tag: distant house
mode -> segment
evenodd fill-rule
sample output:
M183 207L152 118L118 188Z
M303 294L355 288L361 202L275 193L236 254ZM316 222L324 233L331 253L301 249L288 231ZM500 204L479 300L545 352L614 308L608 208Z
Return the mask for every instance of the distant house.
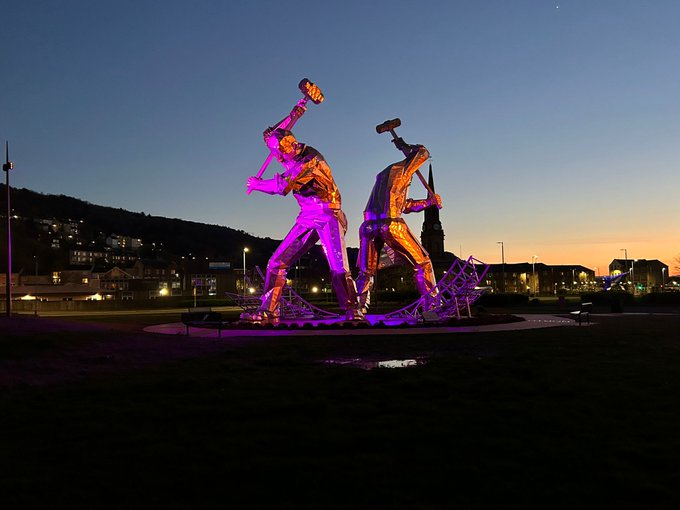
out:
M142 245L142 240L138 238L134 238L130 236L112 234L106 238L106 244L114 249L127 250L138 250Z
M625 278L624 286L630 291L634 293L647 293L660 290L669 279L668 266L662 262L656 259L649 260L645 259L613 259L609 266L609 273L613 276L626 272L630 273Z
M521 263L491 264L483 283L496 292L521 293L532 295L537 294L556 294L560 292L581 292L595 290L595 271L581 265L549 265L542 263L535 263L523 262Z
M130 283L135 277L126 271L116 266L110 269L98 273L101 289L105 299L126 300L134 299L134 295Z
M680 276L672 276L666 280L664 287L664 290L669 291L674 291L680 292Z
M14 300L29 301L75 301L98 300L102 299L98 278L92 277L91 271L84 269L56 271L50 275L30 275L12 274L12 296ZM0 295L5 296L5 281L1 281L2 287L0 291ZM0 279L4 280L3 274Z
M127 271L135 277L134 287L135 299L153 299L168 296L179 296L182 294L181 289L181 282L176 270L176 263L153 259L142 259L137 261Z
M69 264L90 264L90 265L98 263L106 259L106 252L102 250L94 250L81 249L77 250L69 250Z

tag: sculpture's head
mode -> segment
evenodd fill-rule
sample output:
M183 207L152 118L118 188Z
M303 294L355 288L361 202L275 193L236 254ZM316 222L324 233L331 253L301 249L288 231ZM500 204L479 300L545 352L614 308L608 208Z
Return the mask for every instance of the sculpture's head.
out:
M280 162L285 162L290 161L298 154L301 149L301 145L296 139L294 135L289 130L277 128L270 133L265 137L265 142L269 148L274 154Z

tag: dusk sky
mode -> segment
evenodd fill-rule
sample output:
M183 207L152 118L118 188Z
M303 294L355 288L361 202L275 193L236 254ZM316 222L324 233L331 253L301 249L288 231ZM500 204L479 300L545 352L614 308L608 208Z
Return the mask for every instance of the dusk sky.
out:
M603 274L613 258L657 258L675 269L680 251L680 167L680 3L676 0L501 0L289 2L279 1L64 1L3 0L0 36L0 140L10 142L12 185L149 214L229 226L259 236L284 237L298 210L293 196L245 195L245 180L256 172L268 154L261 131L286 115L301 96L296 84L305 76L322 88L327 101L311 106L293 130L299 139L322 152L333 170L350 224L346 244L356 247L363 209L377 172L400 157L387 136L375 134L375 124L400 116L399 134L409 143L423 143L432 153L436 188L443 200L442 218L446 250L492 263L501 262L500 240L504 242L506 263L531 261L533 255L546 264L582 264ZM426 197L421 184L414 178L410 197ZM423 213L406 218L419 235ZM265 176L282 168L273 162Z

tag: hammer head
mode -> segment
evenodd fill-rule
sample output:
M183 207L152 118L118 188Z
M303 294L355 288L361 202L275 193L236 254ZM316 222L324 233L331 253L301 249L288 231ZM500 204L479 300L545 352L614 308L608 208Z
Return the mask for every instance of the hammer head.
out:
M401 125L401 122L399 118L388 120L376 126L376 130L378 134L393 130Z
M309 99L316 104L320 104L324 100L324 96L319 87L310 81L306 78L301 80L298 86L301 91L305 97Z

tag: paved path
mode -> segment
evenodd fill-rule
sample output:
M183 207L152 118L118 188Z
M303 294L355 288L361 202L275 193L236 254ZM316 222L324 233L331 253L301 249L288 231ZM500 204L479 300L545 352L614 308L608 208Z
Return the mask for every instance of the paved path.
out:
M182 308L162 308L142 309L120 310L66 310L44 311L39 310L38 315L33 311L21 311L14 313L17 315L36 315L43 317L70 317L101 316L128 316L178 314L193 310L189 308L184 307ZM236 306L220 306L218 307L207 307L214 311L221 312L241 312L243 308Z
M251 336L255 337L278 336L337 336L431 334L506 331L526 330L553 327L579 325L572 319L550 315L532 314L517 315L525 321L500 324L458 327L441 326L398 328L349 328L327 329L297 329L293 330L279 329L225 329L221 331L222 338ZM181 323L170 323L150 326L143 329L148 332L175 335L186 335L186 326ZM217 329L199 328L189 328L189 337L218 337L220 334ZM584 323L582 327L586 327L589 325Z

